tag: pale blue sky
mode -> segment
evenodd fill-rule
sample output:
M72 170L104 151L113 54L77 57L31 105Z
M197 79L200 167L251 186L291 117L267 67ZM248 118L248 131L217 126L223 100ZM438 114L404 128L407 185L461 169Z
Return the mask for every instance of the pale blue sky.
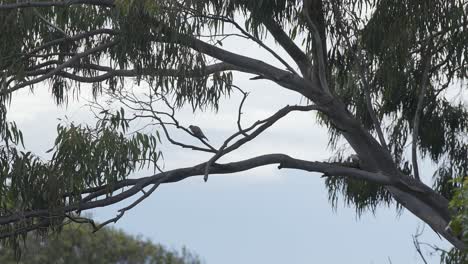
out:
M186 246L198 254L208 263L270 263L389 263L389 257L393 263L422 263L414 250L411 235L423 224L410 213L405 211L398 217L394 209L379 209L375 216L367 212L358 220L353 209L340 206L335 213L329 204L323 182L318 174L292 170L277 170L274 165L233 175L211 176L207 184L199 177L160 187L152 196L127 213L115 226L133 234L142 236L176 249ZM251 143L235 152L224 160L237 160L269 153L285 153L297 158L312 160L324 160L330 156L327 144L326 130L316 125L313 113L294 114L277 124ZM26 146L41 155L50 148L55 136L57 119L66 114L78 122L91 120L87 109L79 107L80 103L72 103L68 109L55 107L46 87L42 86L32 95L25 91L14 96L9 116L17 121L25 136ZM302 101L300 97L266 81L248 81L249 76L236 74L236 84L251 92L245 108L245 124L267 116L287 104L296 104ZM240 97L236 94L229 100L224 100L218 116L211 113L198 113L194 115L187 109L183 109L179 116L184 125L195 123L201 126L212 143L218 145L236 129L235 116L231 112L236 110ZM165 142L163 146L166 159L166 169L193 165L209 159L208 155L171 147ZM230 44L226 42L224 47L271 62L271 57L240 40ZM119 205L93 211L96 219L101 221L114 216L117 210L125 205ZM423 241L445 246L430 228L426 228ZM429 182L432 175L429 171L430 164L424 163L424 181ZM194 140L176 133L180 140ZM430 258L430 263L438 263L438 257Z

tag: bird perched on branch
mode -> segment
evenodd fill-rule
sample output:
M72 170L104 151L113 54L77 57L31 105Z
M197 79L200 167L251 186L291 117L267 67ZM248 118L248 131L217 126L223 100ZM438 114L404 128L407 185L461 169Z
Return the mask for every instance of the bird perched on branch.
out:
M190 125L189 128L194 135L196 137L200 139L206 139L208 141L207 137L204 134L200 128L200 127L192 125Z
M346 162L349 167L357 168L362 170L361 161L358 155L356 154L352 154L347 158Z

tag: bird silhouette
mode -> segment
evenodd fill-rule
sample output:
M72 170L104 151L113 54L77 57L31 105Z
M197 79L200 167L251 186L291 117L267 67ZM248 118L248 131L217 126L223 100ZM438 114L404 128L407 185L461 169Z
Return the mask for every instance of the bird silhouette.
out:
M206 139L208 141L207 137L204 134L200 128L200 127L192 125L190 125L189 128L194 135L196 137L200 139Z

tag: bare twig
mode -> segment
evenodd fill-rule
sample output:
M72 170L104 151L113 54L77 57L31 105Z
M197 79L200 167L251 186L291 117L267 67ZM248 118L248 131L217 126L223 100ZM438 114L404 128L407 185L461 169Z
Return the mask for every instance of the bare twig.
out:
M262 166L273 164L279 164L278 168L301 169L307 171L321 172L327 175L346 176L353 178L372 181L380 184L389 185L394 184L388 177L382 174L364 171L359 169L346 167L335 164L323 162L315 162L295 159L283 154L268 154L236 162L221 164L213 164L209 171L213 174L228 174L243 171ZM151 176L137 179L128 179L113 184L113 186L125 187L129 188L115 195L106 197L102 199L94 201L82 201L77 204L71 204L59 209L65 213L88 210L93 208L105 206L117 203L135 195L147 186L155 184L177 182L192 176L204 175L207 162L191 167L177 169L155 174ZM30 218L48 216L50 211L47 209L39 209L25 212L20 215L15 214L2 216L0 218L0 225L8 224ZM103 186L99 188L107 188L110 186ZM118 189L113 188L114 191Z
M174 123L177 128L182 130L184 131L193 137L199 139L204 145L208 147L208 149L186 144L176 141L171 138L165 125L161 118L158 115L159 112L154 109L152 104L148 104L149 108L153 114L153 118L157 120L163 129L165 133L166 137L172 144L180 146L184 148L190 148L194 150L198 150L208 152L216 152L217 150L210 144L204 140L200 138L195 136L190 130L180 125L178 121L175 117L175 108L170 103L165 96L161 96L162 100L163 100L167 107L171 109L171 113L169 114L168 115Z
M428 264L427 260L425 259L424 254L423 255L420 245L422 244L419 242L419 238L422 234L424 230L423 228L420 232L418 229L416 234L412 236L413 238L413 243L416 249L416 250L424 263L427 264Z
M210 75L214 73L225 71L234 71L238 68L225 63L214 63L216 64L206 66L202 72L198 71L189 71L181 72L175 69L155 69L151 68L133 69L114 69L109 67L93 64L81 64L77 63L66 66L66 68L70 68L84 70L96 70L106 72L102 74L94 76L82 76L68 72L63 69L55 73L55 75L64 77L68 79L84 83L92 83L101 82L116 77L134 77L143 75L150 76L156 76L189 77L202 77ZM47 74L57 69L49 66L59 62L55 60L31 67L35 70L26 71L24 74L29 77ZM38 55L36 56L47 57L58 54L48 54L44 55ZM68 56L73 56L77 54L61 54ZM43 69L42 67L48 67Z
M210 168L216 161L224 155L238 148L249 141L256 137L261 133L271 126L276 122L289 113L293 111L304 111L317 110L321 108L313 104L308 106L287 106L283 108L268 118L260 121L255 122L253 126L252 126L246 130L240 130L225 140L223 144L212 158L207 162L205 168L204 177L205 183L208 179L208 176ZM244 138L239 139L239 140L228 147L229 142L235 138L240 135L244 135ZM256 126L256 124L262 124L255 130L251 134L246 134L246 131Z
M139 118L146 118L153 119L155 124L160 126L163 130L165 136L170 143L184 148L188 148L193 150L207 152L216 153L217 149L204 140L200 140L207 148L184 143L176 140L170 135L169 130L167 126L173 126L196 138L190 130L180 124L175 115L175 108L168 100L164 94L153 94L153 90L150 86L150 94L147 95L149 102L146 102L137 97L134 92L123 94L123 91L116 91L112 96L129 109L140 113L135 113L132 118L126 119L130 121ZM158 101L163 102L169 110L168 112L157 110L153 104ZM164 121L169 117L170 122Z
M238 117L237 121L238 131L240 131L244 136L248 136L242 128L241 123L242 110L245 100L246 100L249 93L245 92L239 87L235 85L230 85L240 91L242 93L243 97L239 106L238 111Z
M100 52L109 48L117 44L117 41L112 41L102 44L78 54L74 56L62 64L45 74L41 76L31 80L20 83L10 88L1 90L0 93L0 97L6 96L17 90L21 89L21 88L35 84L50 78L54 76L55 74L60 72L64 69L78 62L83 58L95 53Z
M63 35L64 35L65 38L68 39L70 38L68 34L62 29L56 25L55 25L49 21L40 14L36 8L32 8L33 11L36 16L50 27L54 29Z
M140 203L152 194L157 188L160 184L161 183L155 183L146 193L142 188L143 195L140 197L138 199L128 206L118 210L118 215L102 223L98 226L97 225L93 232L96 232L105 226L111 223L116 223L125 213L127 211L131 209Z
M72 221L73 222L80 224L88 224L92 226L93 230L95 230L97 229L97 225L96 225L95 221L89 218L77 216L73 216L69 214L65 214L65 217Z

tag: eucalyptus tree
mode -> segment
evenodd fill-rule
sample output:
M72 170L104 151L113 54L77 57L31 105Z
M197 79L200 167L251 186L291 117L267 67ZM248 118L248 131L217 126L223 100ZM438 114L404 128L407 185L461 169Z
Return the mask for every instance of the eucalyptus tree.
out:
M296 169L324 174L330 198L342 197L360 213L390 204L409 210L458 249L466 249L463 221L453 221L465 210L462 203L448 203L463 184L457 178L467 176L468 158L467 132L468 112L463 100L448 100L445 92L455 89L466 91L468 27L468 4L461 0L400 0L396 1L354 0L335 1L303 0L250 1L246 0L115 0L0 1L0 68L1 126L0 177L1 237L14 244L29 231L59 229L64 220L86 222L98 229L102 226L79 216L81 211L106 206L138 196L135 202L119 211L118 215L104 224L115 221L164 183L177 182L193 176L203 176L207 181L212 174L229 174L277 163L279 169ZM61 104L85 87L88 82L96 99L105 94L121 102L122 108L116 111L101 104L97 126L60 125L50 160L41 160L31 152L21 151L22 133L12 120L6 120L7 105L18 90L49 86L57 104ZM251 83L263 79L306 99L303 105L286 106L265 119L243 127L240 121L242 109L232 114L238 117L238 132L228 136L222 146L214 146L201 137L198 146L179 141L171 132L175 129L197 137L174 116L179 108L187 104L195 110L216 110L223 107L219 99L238 91L246 95L236 84L235 72L251 74ZM355 153L348 158L339 155L328 162L301 160L282 154L268 154L220 164L216 160L246 144L254 144L256 137L293 111L316 111L319 123L328 129L331 147L337 147L338 140L343 139ZM197 152L213 153L211 160L189 167L160 170L160 134L173 144ZM273 55L276 62L264 61L225 49L222 44L242 37ZM438 165L432 187L423 182L417 162L418 154L428 158ZM133 121L146 118L158 126L158 133L125 133ZM128 178L131 174L146 166L155 166L156 174L141 178ZM126 84L128 79L149 88L143 97L135 94ZM273 46L264 42L267 37L276 40ZM280 48L289 58L278 56ZM410 144L412 153L404 152Z

